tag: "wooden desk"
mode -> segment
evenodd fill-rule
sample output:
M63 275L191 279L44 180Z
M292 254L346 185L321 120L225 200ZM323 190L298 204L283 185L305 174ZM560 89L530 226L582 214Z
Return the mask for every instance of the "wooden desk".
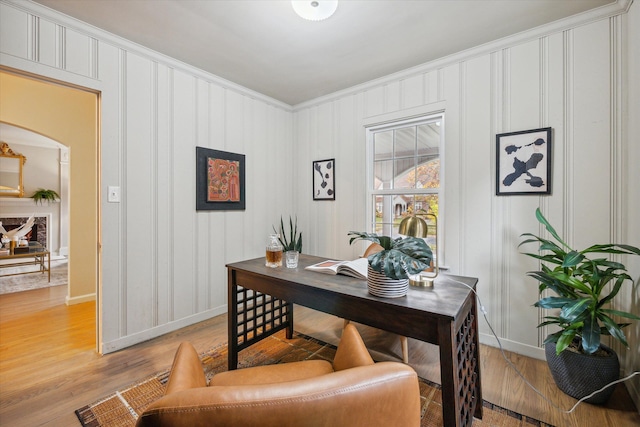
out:
M368 293L365 281L340 275L333 276L305 270L306 266L321 262L324 258L301 255L296 269L266 267L264 257L228 265L228 355L229 369L237 369L239 351L280 330L286 329L288 339L293 335L293 307L294 303L394 333L438 345L440 353L444 426L471 426L473 417L482 418L482 404L476 298L470 289L456 281L463 282L475 289L477 278L443 275L436 278L434 289L410 287L407 297L391 299L375 297Z

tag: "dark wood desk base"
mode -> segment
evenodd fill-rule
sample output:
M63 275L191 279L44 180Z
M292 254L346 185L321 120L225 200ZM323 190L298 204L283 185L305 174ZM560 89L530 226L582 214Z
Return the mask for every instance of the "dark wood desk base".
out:
M407 297L395 299L380 298L369 295L364 281L342 276L331 276L304 270L306 266L322 261L324 259L301 254L298 269L269 268L264 265L264 258L228 264L228 369L237 369L238 352L282 329L286 329L288 339L293 336L293 303L402 335L438 345L440 350L440 360L444 425L448 427L472 426L473 418L482 418L482 403L476 297L463 283L474 289L478 279L455 276L445 276L437 279L433 290L411 288Z

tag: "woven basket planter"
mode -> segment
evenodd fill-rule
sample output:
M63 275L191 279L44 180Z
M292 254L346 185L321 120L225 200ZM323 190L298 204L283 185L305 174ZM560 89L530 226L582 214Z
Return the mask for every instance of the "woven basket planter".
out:
M577 353L567 350L562 351L558 356L555 352L555 344L545 345L545 353L547 362L557 386L565 393L577 399L581 399L608 384L619 379L620 368L617 354L608 346L600 345L609 355L604 357ZM615 384L588 399L584 402L595 404L603 404L609 399L615 388Z

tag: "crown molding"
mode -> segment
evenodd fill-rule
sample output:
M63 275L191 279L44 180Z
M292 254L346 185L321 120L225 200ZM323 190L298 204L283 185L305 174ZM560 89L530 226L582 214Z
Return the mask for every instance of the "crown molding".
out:
M490 42L410 68L333 93L297 104L292 107L295 112L344 97L366 91L372 88L395 82L442 68L534 40L546 36L564 31L604 19L627 13L634 0L616 0L615 2L584 12Z
M40 17L73 30L101 42L107 43L119 48L167 65L172 68L182 71L213 84L263 102L277 108L290 112L293 110L290 105L205 71L192 65L183 62L108 32L92 25L49 8L31 0L0 0L0 2L30 14L34 14Z
M518 33L413 67L339 91L294 105L290 105L175 59L118 36L30 0L0 0L0 3L4 3L28 13L35 13L42 17L73 29L88 36L189 73L204 80L289 112L294 112L320 104L365 91L371 88L417 75L520 44L545 36L600 20L627 13L635 0L617 0L609 4L528 30Z

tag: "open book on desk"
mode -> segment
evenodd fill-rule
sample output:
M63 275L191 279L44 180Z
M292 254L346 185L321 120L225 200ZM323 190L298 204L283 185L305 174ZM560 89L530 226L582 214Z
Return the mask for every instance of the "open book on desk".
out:
M305 269L321 273L334 275L339 274L365 280L367 279L367 272L368 262L367 258L359 258L352 261L342 261L328 260L306 267Z

